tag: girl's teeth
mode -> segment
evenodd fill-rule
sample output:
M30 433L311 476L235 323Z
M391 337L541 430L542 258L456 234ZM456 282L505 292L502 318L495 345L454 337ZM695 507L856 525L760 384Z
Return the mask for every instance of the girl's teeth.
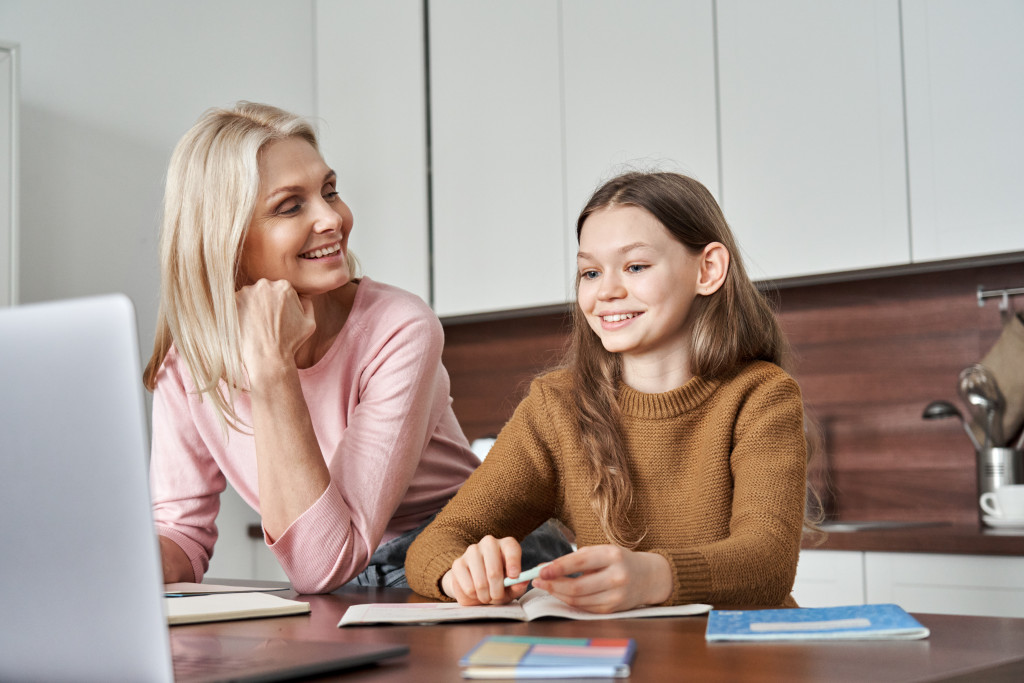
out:
M617 314L603 317L603 320L607 322L617 322L635 317L635 314Z

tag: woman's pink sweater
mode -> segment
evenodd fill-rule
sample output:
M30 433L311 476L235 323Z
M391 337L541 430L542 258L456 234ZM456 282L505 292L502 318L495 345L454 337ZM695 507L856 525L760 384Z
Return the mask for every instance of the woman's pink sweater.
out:
M327 354L315 366L298 372L317 438L331 475L331 485L279 538L267 541L297 591L307 593L330 592L364 569L378 544L415 527L439 509L456 492L478 463L451 409L449 377L441 362L443 331L434 313L414 294L365 278L360 281L350 316ZM200 400L184 363L172 347L161 368L154 393L151 484L157 532L176 542L188 555L198 582L206 571L217 536L215 521L219 508L219 495L228 480L248 504L259 512L257 469L253 437L230 428L226 437L210 403ZM236 396L235 411L246 424L251 424L250 402L245 394Z

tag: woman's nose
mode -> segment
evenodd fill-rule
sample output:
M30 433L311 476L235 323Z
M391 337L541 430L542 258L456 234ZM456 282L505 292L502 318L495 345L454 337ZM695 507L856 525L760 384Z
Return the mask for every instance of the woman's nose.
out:
M317 232L325 232L334 231L341 232L344 224L344 218L332 205L325 201L318 202L317 210L314 217L314 230Z

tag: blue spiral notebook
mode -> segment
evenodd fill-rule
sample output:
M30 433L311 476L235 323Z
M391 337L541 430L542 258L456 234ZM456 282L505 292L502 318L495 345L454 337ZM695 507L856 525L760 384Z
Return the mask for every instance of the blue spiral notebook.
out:
M706 632L706 641L786 641L872 639L921 639L929 636L929 630L896 604L869 604L834 607L751 610L712 610L709 614Z
M459 661L463 678L480 679L623 678L630 676L630 666L636 650L635 640L627 638L563 638L495 635L485 637Z

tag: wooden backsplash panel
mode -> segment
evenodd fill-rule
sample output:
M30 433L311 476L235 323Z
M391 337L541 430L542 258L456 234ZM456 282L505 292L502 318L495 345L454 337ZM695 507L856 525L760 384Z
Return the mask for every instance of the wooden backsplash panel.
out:
M956 394L956 379L961 368L982 358L998 337L1002 324L995 299L979 308L975 291L979 284L988 289L1024 286L1024 266L1020 263L781 289L776 294L783 326L793 347L792 373L800 383L808 413L821 433L822 447L811 470L830 514L845 519L945 520L971 523L976 520L974 451L956 420L926 421L920 417L924 407L933 399L948 399L964 409ZM497 433L527 390L530 379L558 361L568 330L568 315L550 314L520 318L446 325L445 364L451 376L454 410L470 440Z

